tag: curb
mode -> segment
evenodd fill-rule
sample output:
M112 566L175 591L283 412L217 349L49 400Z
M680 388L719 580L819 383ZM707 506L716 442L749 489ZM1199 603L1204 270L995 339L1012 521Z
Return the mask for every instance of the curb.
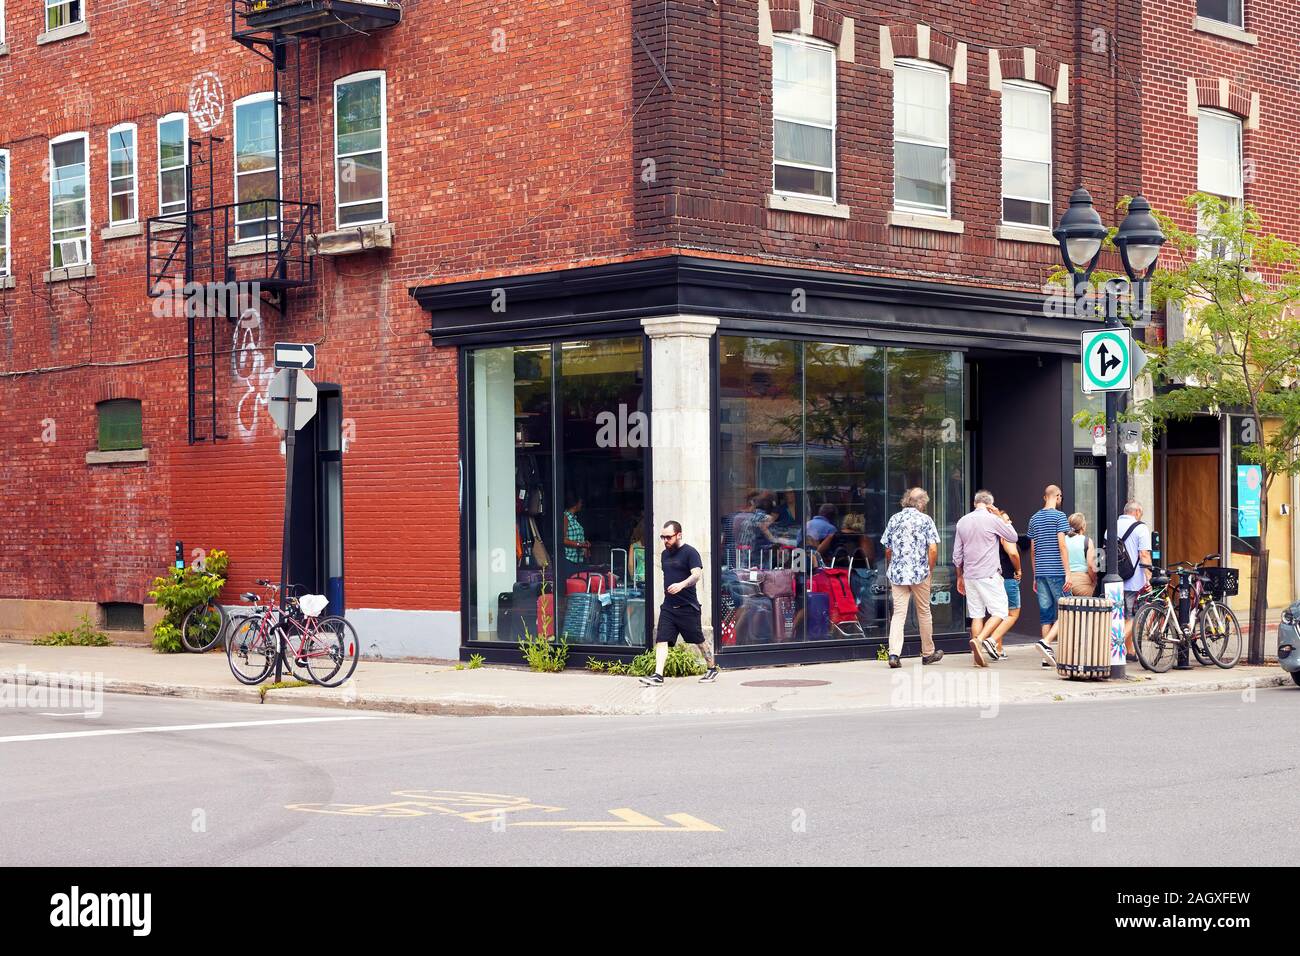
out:
M261 704L274 697L274 703L425 716L682 716L729 715L751 713L809 713L900 709L885 703L819 708L776 708L771 700L758 701L747 707L711 707L666 711L647 705L621 707L602 702L585 705L557 704L535 704L449 697L439 699L388 695L347 697L295 687L267 691L264 700L259 687L214 687L195 685L174 685L105 678L103 692L159 697ZM1144 680L1125 686L1068 686L1001 701L1005 705L1239 691L1251 688L1286 686L1292 682L1288 673L1279 671L1266 676L1237 677L1174 685L1156 685ZM0 671L0 680L16 683L19 675L13 671ZM32 684L38 672L24 672L22 684Z

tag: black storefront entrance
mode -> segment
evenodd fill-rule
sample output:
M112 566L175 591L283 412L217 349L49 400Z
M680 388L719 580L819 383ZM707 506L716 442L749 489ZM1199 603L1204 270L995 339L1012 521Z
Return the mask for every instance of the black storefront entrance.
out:
M1041 502L1042 486L1053 481L1073 496L1072 367L1078 344L1079 323L1046 313L1040 295L674 256L650 260L416 289L411 293L432 316L430 335L435 344L461 346L462 541L462 654L516 663L515 628L565 630L567 583L576 575L613 574L612 587L639 615L618 606L617 644L583 631L570 657L629 656L646 647L653 622L654 555L646 523L661 519L653 502L654 446L631 439L649 409L656 378L640 320L673 315L717 317L710 367L711 447L707 449L711 480L712 624L724 666L875 657L885 633L885 604L871 589L885 569L879 535L905 488L926 486L943 543L932 601L938 645L963 650L964 606L951 581L952 528L977 487L988 486L1022 526ZM802 581L756 642L726 632L730 581L751 571L803 563ZM853 577L861 631L844 619L823 623L808 602L811 574L833 562ZM808 546L820 512L819 531L833 524L837 547L814 556ZM1027 581L1021 630L1037 631L1036 611Z

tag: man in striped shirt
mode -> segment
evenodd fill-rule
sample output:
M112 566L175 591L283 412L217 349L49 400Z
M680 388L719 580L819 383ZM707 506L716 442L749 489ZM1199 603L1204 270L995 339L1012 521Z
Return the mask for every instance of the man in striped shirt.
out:
M1071 530L1067 516L1058 508L1063 499L1061 488L1052 483L1044 490L1044 507L1033 515L1026 531L1030 539L1030 561L1040 613L1041 638L1037 645L1045 657L1044 666L1055 666L1051 643L1056 639L1058 602L1066 590L1066 569L1068 565L1066 534Z

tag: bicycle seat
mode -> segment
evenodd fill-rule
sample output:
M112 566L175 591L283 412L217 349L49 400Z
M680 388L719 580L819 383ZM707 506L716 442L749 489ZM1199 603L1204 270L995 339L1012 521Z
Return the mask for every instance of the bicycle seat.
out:
M1168 585L1170 578L1166 575L1156 575L1152 577L1151 582L1152 587L1163 587Z
M305 617L317 617L325 608L329 602L328 597L323 595L310 594L300 597L298 603Z
M240 595L241 600L250 603L259 603L260 598L257 594L250 592L245 592Z

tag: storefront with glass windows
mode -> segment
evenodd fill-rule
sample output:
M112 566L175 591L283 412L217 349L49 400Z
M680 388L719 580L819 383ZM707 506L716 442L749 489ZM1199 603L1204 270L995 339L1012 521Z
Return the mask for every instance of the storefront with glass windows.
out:
M673 256L660 259L416 290L414 295L432 315L431 339L459 349L461 377L462 654L517 663L521 635L566 636L576 665L590 656L627 658L650 646L658 601L656 531L672 517L707 564L701 591L705 627L726 666L874 657L887 635L889 609L881 534L907 488L924 487L941 539L931 601L938 646L964 649L965 610L951 563L954 528L977 488L988 485L1023 523L1038 506L1043 483L1069 484L1074 461L1072 370L1079 332L1069 320L1047 317L1033 296ZM830 578L845 582L850 599L826 602ZM806 310L790 314L790 288L803 289ZM502 287L511 306L506 318L491 306ZM907 653L918 644L914 611L909 613Z

